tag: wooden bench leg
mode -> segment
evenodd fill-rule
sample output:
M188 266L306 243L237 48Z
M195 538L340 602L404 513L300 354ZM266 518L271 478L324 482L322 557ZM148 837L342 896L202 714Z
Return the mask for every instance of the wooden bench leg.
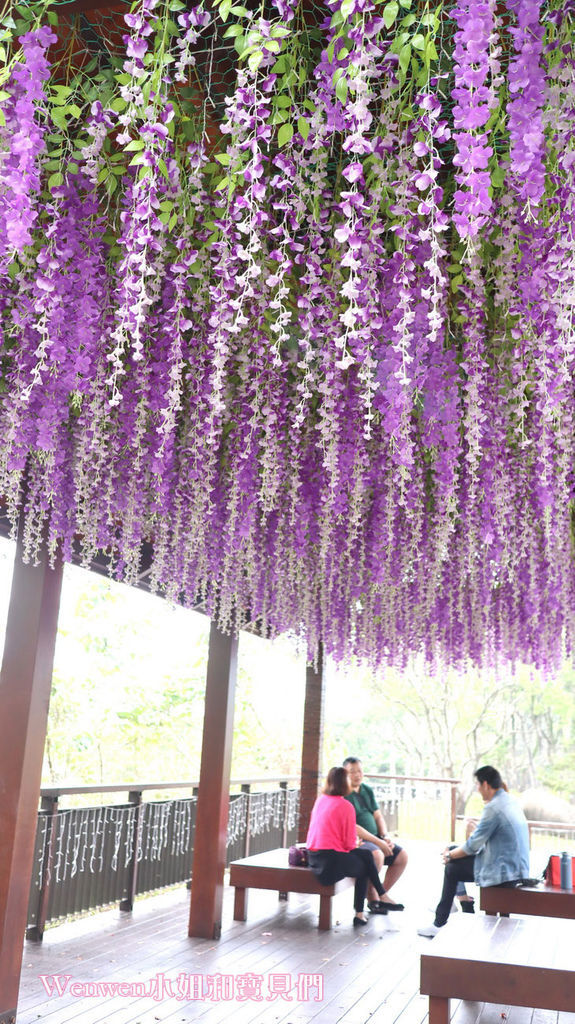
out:
M450 1002L449 998L434 996L429 996L429 1024L449 1024L450 1020Z
M332 899L331 896L320 895L320 903L319 926L319 930L331 930L331 903Z
M234 896L234 908L233 919L239 921L246 921L247 917L247 910L248 890L245 888L236 886Z
M278 899L281 901L288 901L288 896L289 896L288 892L283 891L279 891L278 894Z

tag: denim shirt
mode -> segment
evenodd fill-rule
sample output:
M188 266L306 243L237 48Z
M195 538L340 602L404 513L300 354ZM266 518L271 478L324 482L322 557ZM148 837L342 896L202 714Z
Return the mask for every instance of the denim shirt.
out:
M486 804L476 829L461 848L468 854L475 855L474 870L475 882L480 886L488 886L529 877L529 842L527 822L523 813L516 801L503 789L498 789L490 801Z

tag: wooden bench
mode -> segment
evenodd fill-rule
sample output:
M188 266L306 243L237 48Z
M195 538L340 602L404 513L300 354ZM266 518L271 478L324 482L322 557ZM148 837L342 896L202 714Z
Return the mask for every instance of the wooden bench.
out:
M429 1024L450 1024L450 998L482 1002L570 1012L575 1011L575 965L573 954L575 943L575 926L572 921L524 918L512 919L473 915L455 915L429 944L429 951L421 954L421 993L429 996Z
M575 919L575 891L548 885L542 882L539 886L534 887L520 886L513 888L487 887L480 890L480 908L488 914L516 914L560 918Z
M321 886L309 867L290 867L288 863L288 850L280 848L232 862L230 866L230 885L235 886L234 905L234 920L246 921L248 892L249 888L277 890L280 898L287 899L288 893L317 894L320 898L319 930L329 930L331 926L331 904L333 896L354 885L355 879L346 878L330 886Z

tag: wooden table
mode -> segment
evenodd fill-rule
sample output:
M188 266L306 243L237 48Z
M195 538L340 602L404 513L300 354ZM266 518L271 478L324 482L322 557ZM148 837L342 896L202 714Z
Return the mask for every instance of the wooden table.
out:
M247 898L249 888L277 890L280 897L286 899L289 892L320 895L319 930L329 930L331 926L331 902L333 896L354 885L355 879L346 878L330 886L322 886L309 867L290 867L288 863L288 850L280 848L232 862L230 866L230 885L235 887L234 902L234 920L245 921L247 916Z
M567 890L542 883L535 887L519 886L515 888L485 887L480 889L480 908L488 914L516 914L560 918L575 919L575 891Z
M429 944L429 950L421 954L420 992L429 996L429 1024L450 1024L449 998L571 1012L575 1011L575 925L571 921L542 918L498 918L473 915L455 915Z

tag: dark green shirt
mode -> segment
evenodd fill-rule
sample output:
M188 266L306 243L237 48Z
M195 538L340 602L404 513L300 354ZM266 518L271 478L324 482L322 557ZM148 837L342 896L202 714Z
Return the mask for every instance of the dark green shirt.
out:
M376 836L378 835L378 827L372 812L379 810L379 805L376 800L372 788L362 782L358 791L353 791L345 797L354 807L356 814L356 823L360 826Z

